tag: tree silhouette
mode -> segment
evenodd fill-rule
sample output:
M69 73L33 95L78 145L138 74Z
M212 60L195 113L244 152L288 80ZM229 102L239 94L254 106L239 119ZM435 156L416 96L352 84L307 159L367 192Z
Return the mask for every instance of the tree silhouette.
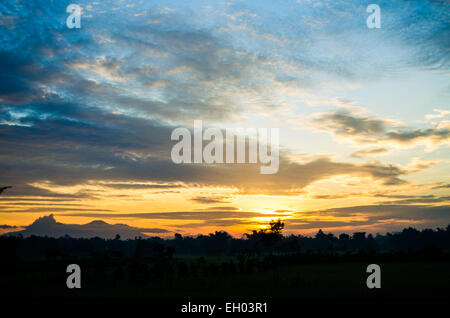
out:
M279 219L276 221L272 221L269 223L270 227L270 232L276 234L281 234L282 230L284 229L285 223Z
M279 219L277 220L272 220L269 224L269 228L262 229L258 230L253 230L251 234L244 234L246 238L253 242L260 243L267 247L272 247L279 241L283 238L282 234L283 228L284 230L285 223Z
M12 186L6 186L4 187L0 187L0 194L2 194L4 190L9 189L7 188L12 188Z

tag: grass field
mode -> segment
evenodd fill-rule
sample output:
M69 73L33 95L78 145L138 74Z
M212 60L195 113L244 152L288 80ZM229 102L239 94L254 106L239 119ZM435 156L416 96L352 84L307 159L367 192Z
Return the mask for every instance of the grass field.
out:
M7 297L133 297L165 298L188 297L240 297L289 298L431 298L450 298L450 261L398 262L378 263L381 267L381 289L367 289L366 284L366 268L369 263L356 262L346 263L327 263L280 266L274 268L244 269L228 270L222 265L230 259L207 258L202 260L196 271L192 270L192 264L198 264L198 259L175 259L172 265L162 264L155 266L142 260L138 263L121 259L104 261L80 260L82 289L67 289L66 284L66 267L70 262L59 260L23 261L14 263L9 271L2 270L1 297Z

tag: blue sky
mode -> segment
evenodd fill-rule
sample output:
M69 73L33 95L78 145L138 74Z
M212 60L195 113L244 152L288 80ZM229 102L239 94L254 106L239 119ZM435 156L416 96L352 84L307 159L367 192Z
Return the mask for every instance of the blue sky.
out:
M360 212L352 218L342 215L344 226L364 218L368 231L384 231L403 226L412 220L419 225L440 225L450 221L441 214L424 219L398 216L398 209L443 209L448 203L450 81L449 76L449 5L444 1L296 1L78 1L83 9L80 30L66 27L68 1L3 1L0 5L0 149L1 183L15 185L0 212L3 223L21 225L50 211L44 205L59 197L66 199L56 211L71 221L94 217L94 213L141 212L194 211L211 208L194 198L209 196L224 198L215 208L225 214L232 208L245 212L275 211L277 204L293 213L286 216L288 229L308 228L308 212L316 215L315 223L336 221L331 208L362 206ZM209 125L223 127L279 127L281 132L282 158L280 173L267 179L255 174L256 169L238 166L232 167L174 166L168 157L171 148L170 133L177 125L191 127L195 119L202 119ZM372 219L371 209L360 204L393 205L382 200L389 193L396 193L400 208L386 208L393 227L388 227L383 219ZM368 29L366 6L375 2L381 9L381 29ZM242 230L263 220L246 216L229 226ZM209 218L196 220L200 226L184 225L192 231L205 231L215 224ZM179 223L175 216L158 225L170 230ZM121 195L110 191L113 184L129 184ZM36 205L30 207L23 204L26 198L35 199ZM325 192L339 199L318 199ZM134 216L127 221L148 227ZM138 196L143 199L137 206L129 203Z

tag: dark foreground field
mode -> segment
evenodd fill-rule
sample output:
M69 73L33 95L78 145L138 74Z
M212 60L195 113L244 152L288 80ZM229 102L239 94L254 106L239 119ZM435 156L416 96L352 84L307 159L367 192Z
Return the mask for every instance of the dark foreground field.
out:
M298 265L290 265L273 257L268 258L240 259L233 257L202 257L200 258L177 258L161 262L150 259L82 259L72 260L81 267L81 289L68 289L66 285L66 268L71 260L50 260L18 261L8 265L9 269L1 274L1 297L13 298L20 297L71 297L171 298L195 297L199 298L230 297L260 297L270 299L280 298L299 299L348 298L355 299L389 298L398 299L437 299L450 298L450 260L432 261L393 261L377 262L381 267L381 279L382 285L380 289L367 289L366 282L368 261L334 262L307 263Z
M270 222L270 229L256 231L239 240L222 231L195 237L184 237L176 233L174 239L148 238L139 238L123 240L117 235L115 239L62 237L58 238L10 236L0 237L0 250L3 258L0 264L0 298L19 299L23 298L96 299L107 298L136 299L177 299L196 298L223 299L233 297L272 299L358 299L362 300L385 299L450 299L450 225L443 229L425 229L421 231L409 228L398 233L373 236L360 231L350 235L343 233L337 237L320 231L313 237L281 235L284 225L281 221ZM368 264L378 264L381 268L381 288L369 289L366 284ZM65 283L69 275L66 267L71 264L78 264L81 270L81 289L69 289Z

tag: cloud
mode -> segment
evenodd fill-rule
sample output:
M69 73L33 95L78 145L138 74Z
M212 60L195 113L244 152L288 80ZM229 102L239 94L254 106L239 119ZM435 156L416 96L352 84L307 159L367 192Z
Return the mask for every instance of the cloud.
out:
M50 215L38 218L30 225L25 227L25 230L7 233L7 235L22 235L26 237L32 235L54 237L58 238L67 235L74 238L89 238L94 237L109 238L109 239L113 238L118 234L123 239L133 239L138 236L147 237L146 233L152 233L157 234L170 232L166 230L158 228L137 228L122 224L109 224L103 221L99 220L84 224L65 224L57 222L52 213Z
M370 225L374 223L371 221L313 221L309 219L296 219L285 222L285 230L289 231L294 230L304 230L322 228L320 229L329 228L335 228L353 226L357 227L364 225Z
M0 147L8 150L8 157L0 157L0 164L5 172L2 176L3 182L15 185L24 185L20 188L13 188L9 195L31 195L60 196L54 193L24 186L45 182L56 187L60 185L74 185L95 182L108 187L137 188L175 188L188 185L221 186L239 189L241 193L296 194L300 193L301 189L315 181L343 174L373 178L387 185L402 183L401 176L408 172L398 167L376 163L355 164L332 161L326 158L315 158L307 162L299 163L290 161L282 155L280 159L280 169L278 173L269 177L260 175L256 167L243 164L203 165L175 165L170 158L170 149L174 143L169 140L172 127L163 125L152 120L133 117L121 114L113 114L97 109L83 109L77 104L68 103L60 104L47 103L32 106L33 111L25 118L18 119L23 125L0 125ZM44 120L39 113L53 114ZM86 192L78 195L98 195ZM23 156L24 149L27 149L28 156ZM70 119L75 113L77 120Z
M428 168L435 166L438 162L439 164L439 160L428 160L417 157L413 157L411 161L407 166L406 169L411 173L417 172L422 170Z
M438 145L450 140L450 130L445 126L436 125L430 128L420 129L415 129L402 127L394 122L373 116L356 113L352 113L344 109L339 109L334 111L319 113L313 115L311 122L316 129L324 131L328 131L337 136L349 139L361 144L366 144L391 143L405 145L414 145L419 142L428 142L433 145Z
M440 185L438 185L431 188L433 189L443 189L450 188L450 184L442 184Z
M289 215L289 213L267 213L240 211L236 208L216 207L213 209L208 209L200 211L174 212L160 212L138 213L97 213L93 212L79 213L64 213L64 216L73 216L92 217L106 219L110 218L133 219L158 220L163 220L167 222L167 226L173 226L173 220L181 221L185 221L185 223L179 224L177 226L183 229L191 229L209 226L214 226L219 228L245 224L251 224L255 225L260 224L266 224L267 222L257 220L260 218L270 218L277 219L283 216Z
M450 110L434 109L435 114L429 114L425 115L425 118L428 120L436 119L438 118L442 118L448 115L450 115Z
M334 134L341 136L351 137L363 143L373 142L382 137L387 129L391 124L390 122L384 119L368 116L351 114L348 110L342 109L340 110L314 114L312 121L316 128L323 130L330 131Z
M315 199L338 199L347 198L349 197L358 195L358 193L343 193L339 194L321 195L313 195L312 198Z
M355 151L351 156L355 158L361 158L378 155L385 154L389 151L388 150L384 148L377 148L375 149Z
M386 140L391 141L402 144L410 144L414 143L418 141L427 140L431 141L432 144L438 144L442 142L446 141L450 139L450 131L446 128L441 129L437 127L425 129L418 129L406 131L393 131L387 132L386 136Z
M29 182L45 182L56 187L60 185L73 185L96 181L100 182L111 181L116 182L127 181L140 182L144 181L159 182L183 183L187 186L191 185L214 186L221 186L238 189L240 193L254 194L258 193L294 195L302 192L303 188L316 181L339 175L350 175L364 177L369 177L386 185L394 185L404 183L400 176L407 174L405 170L396 166L377 163L370 163L356 164L340 162L334 162L328 159L318 159L302 164L283 160L278 173L270 177L259 174L258 167L250 167L244 164L224 164L219 166L199 165L176 165L168 160L134 160L126 158L118 158L110 154L111 169L106 169L102 166L109 161L105 153L102 157L106 160L97 159L90 165L82 165L83 162L92 160L92 153L83 152L84 156L74 152L72 159L68 156L71 152L67 152L61 156L66 158L64 166L59 165L57 160L52 164L48 162L42 162L38 159L28 158L29 163L25 162L2 163L9 168L4 171L20 171L20 173L7 173L3 176L10 184ZM47 171L43 180L42 171ZM96 160L99 166L92 166ZM19 195L17 191L10 195ZM213 168L214 174L210 175Z
M250 106L255 107L264 104L272 109L282 103L279 98L272 100L265 88L291 85L296 93L311 75L309 73L334 71L342 75L355 72L354 61L362 62L359 57L341 55L334 52L329 56L315 54L320 43L316 43L316 34L341 34L349 31L360 18L357 14L344 14L344 10L362 7L350 0L338 5L329 2L326 6L306 8L312 22L297 21L303 30L286 31L285 24L273 21L267 30L251 22L254 18L241 20L242 15L267 19L266 15L252 12L265 8L214 7L212 11L215 15L228 17L225 21L216 19L219 25L199 27L197 18L178 10L167 12L148 4L139 9L122 7L124 13L120 18L104 4L96 5L92 13L96 18L85 21L92 32L71 32L60 21L65 12L63 3L50 7L39 1L32 6L18 7L11 5L9 15L30 21L18 24L14 32L5 32L0 60L2 72L0 113L7 123L15 125L1 136L9 140L8 147L24 146L18 136L25 134L30 141L42 140L53 145L41 151L54 152L60 159L67 148L75 147L86 162L81 163L88 169L98 165L100 160L104 169L111 167L118 158L126 156L138 160L145 156L159 156L167 147L166 138L176 123L185 123L197 117L219 121L233 118ZM287 46L270 50L261 39L252 42L268 48L262 51L250 45L243 49L228 32L216 32L221 23L230 26L229 16L237 17L235 23L247 22L245 26L276 38L291 40L291 36L304 35L304 44L300 46L297 41L292 42L296 49ZM417 19L408 27L417 27L431 21L433 25L427 32L442 39L437 31L442 17L432 10L435 6L428 2L417 15ZM369 132L377 132L377 125L384 124L375 120L367 120ZM41 6L46 18L35 17L32 10ZM138 19L133 15L145 9L149 17ZM408 137L397 135L391 138L404 139ZM99 36L110 41L98 41ZM316 29L312 25L324 27Z
M271 214L255 212L237 211L229 211L226 210L222 211L197 211L175 212L151 212L147 213L143 212L139 213L74 213L63 214L66 216L76 216L106 218L126 218L149 219L185 220L207 220L230 219L239 219L265 217L279 217L279 214L275 213Z
M180 188L183 186L179 184L159 184L137 183L100 183L101 186L105 186L110 188L121 189L141 189L145 190L156 189L167 189Z
M46 104L56 97L77 103L80 111L86 108L112 109L128 114L155 118L165 121L183 121L197 117L220 119L231 118L238 112L239 99L223 94L217 94L217 89L228 90L243 82L247 84L248 91L259 89L251 82L251 70L259 67L258 56L236 51L227 41L218 38L209 30L196 28L189 25L185 16L177 16L178 20L169 20L159 25L143 21L130 20L124 13L119 20L109 10L86 23L94 32L70 32L61 22L61 15L65 15L65 7L61 4L51 7L41 3L47 13L45 18L33 20L34 16L31 6L24 6L19 10L12 6L10 11L16 11L21 18L29 20L13 31L0 30L4 35L0 57L2 73L0 77L0 100L10 107L5 114L14 117L12 107L42 103ZM106 52L121 52L117 57ZM108 38L109 42L98 41L98 38ZM161 15L152 10L154 17ZM80 112L70 114L72 118ZM67 46L72 48L68 53Z
M361 197L380 198L399 199L394 201L384 201L378 203L386 205L391 204L404 204L427 203L438 203L450 201L450 197L446 196L440 197L432 194L424 195L414 195L394 194L390 194L393 193L388 191L385 193L363 192L341 193L334 194L316 195L311 196L314 199L328 199L332 200L337 199L344 199L354 197Z
M450 196L438 197L434 195L426 195L422 196L405 196L405 198L400 200L390 201L384 201L379 203L382 204L386 204L384 205L395 204L413 204L434 203L446 203L450 202ZM401 198L401 196L393 196L396 198Z
M204 204L208 204L225 203L229 203L231 202L225 200L229 199L229 197L219 196L198 196L190 199L191 201Z
M214 207L210 207L202 209L200 210L213 211L238 211L241 209L237 207L219 206L212 206Z
M12 206L4 206L0 207L0 212L3 213L38 213L52 211L71 211L100 212L113 212L109 209L99 209L94 207L80 208L75 208L68 206L58 206L60 207L51 206L51 207L47 204L43 204L43 206L37 206L26 208L21 206L23 204L19 204Z
M366 229L372 232L377 231L377 232L398 231L408 224L414 224L417 228L436 227L441 227L450 223L450 205L445 205L437 206L422 204L414 205L393 203L395 204L384 204L353 206L310 211L298 212L291 218L286 220L286 230L324 228L334 228L335 230L341 228L354 228L358 230Z
M268 221L258 221L259 218L283 219L286 224L286 230L304 230L322 228L363 228L372 231L390 231L401 230L409 221L420 227L450 225L450 206L446 205L435 206L427 204L432 202L449 203L449 197L436 199L424 197L422 201L418 196L416 200L402 200L388 204L381 203L372 205L362 205L316 210L308 210L300 212L290 211L285 211L281 213L268 213L237 211L212 211L135 213L73 213L63 214L67 216L74 216L93 217L105 219L110 218L131 218L151 220L166 220L169 227L171 220L193 221L181 225L183 229L192 229L207 226L224 227L249 224L266 224ZM395 197L403 198L408 197L400 195Z
M5 150L0 157L1 182L15 187L1 195L4 203L13 198L35 200L37 196L46 202L62 199L70 202L85 199L101 199L114 190L154 191L208 186L230 188L241 194L298 195L308 186L318 181L341 175L365 178L387 186L404 184L408 174L433 165L431 161L416 162L413 166L404 167L376 162L355 163L319 158L295 162L282 155L279 174L271 176L261 176L257 167L246 165L174 165L170 158L170 132L176 127L200 117L221 124L251 114L270 117L300 105L313 89L349 82L363 82L406 66L414 68L429 67L444 71L448 69L447 4L434 1L408 4L381 1L383 28L374 32L364 26L365 5L355 1L326 1L313 5L273 5L213 4L204 10L181 8L162 9L148 2L135 7L118 4L120 15L103 2L89 8L90 19L84 15L82 30L68 30L64 24L66 3L58 2L50 6L43 0L26 3L6 0L0 11L0 149ZM355 152L352 157L364 158L385 153L385 144L412 145L423 142L439 145L448 141L449 126L444 122L418 129L404 126L384 118L340 110L313 115L314 127L363 144L381 146ZM246 212L222 215L212 211L201 211L209 215L169 214L164 217L187 219L197 217L211 224L242 222ZM221 207L229 198L208 195L191 198L196 203L217 205L207 209L220 209L219 213L235 213L234 207ZM88 206L62 205L49 205L53 210L86 215L110 211ZM47 212L41 202L34 206L16 203L2 208L2 213ZM71 194L59 192L59 186L94 185L102 187L97 191L84 190ZM426 117L430 120L444 118L448 112L440 109ZM339 198L328 193L314 198ZM367 43L385 50L368 50ZM148 218L158 218L164 215L153 214ZM145 11L147 16L135 16Z
M5 203L12 202L20 201L31 202L70 202L77 199L70 200L72 199L58 198L30 198L18 196L15 196L11 197L2 197L0 200L0 202L7 202Z
M207 226L210 227L215 227L219 229L225 227L230 227L238 225L254 225L265 224L268 222L260 222L252 220L238 219L211 219L207 220L204 220L200 222L194 223L189 223L183 224L183 228L189 229L193 229Z
M32 200L29 198L23 198L28 196L35 197L40 197L35 200L45 201L68 201L79 200L83 199L94 198L94 196L86 191L79 191L75 193L65 193L57 192L42 188L31 185L24 183L32 179L23 178L25 179L17 178L8 178L10 182L14 183L14 187L3 193L0 199L0 202L4 201L21 199L28 200ZM3 180L7 179L6 173ZM0 158L0 164L3 162Z
M389 204L378 204L374 205L367 205L353 206L338 208L333 208L315 211L313 213L320 215L333 215L339 217L361 216L365 215L374 220L383 220L392 218L396 218L416 220L420 219L437 221L438 219L442 220L443 219L448 220L443 223L450 222L450 206L446 205L439 206L423 205L390 204Z

